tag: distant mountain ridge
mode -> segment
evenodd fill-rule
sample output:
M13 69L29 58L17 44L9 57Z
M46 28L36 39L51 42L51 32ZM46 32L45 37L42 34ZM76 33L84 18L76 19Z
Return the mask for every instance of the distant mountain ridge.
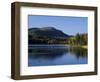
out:
M35 27L33 28L29 28L28 31L29 35L33 35L33 37L36 36L43 36L41 37L45 36L43 37L54 38L66 38L71 37L67 34L66 34L60 30L59 30L54 27L45 27L39 28Z
M78 33L75 35L69 35L66 33L64 33L64 32L60 30L55 28L56 27L42 27L40 28L36 27L32 27L34 28L29 28L28 31L28 44L68 44L77 45L75 44L80 45L87 45L88 35L87 33Z

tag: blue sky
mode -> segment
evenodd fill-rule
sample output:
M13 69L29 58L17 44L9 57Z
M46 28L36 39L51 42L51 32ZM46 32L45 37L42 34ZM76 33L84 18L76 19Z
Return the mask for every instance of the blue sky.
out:
M78 33L87 33L88 19L87 17L76 17L62 16L49 16L35 15L29 15L28 18L28 28L38 27L38 28L50 26L51 27L55 27L55 28L60 30L67 34L72 35L74 35Z

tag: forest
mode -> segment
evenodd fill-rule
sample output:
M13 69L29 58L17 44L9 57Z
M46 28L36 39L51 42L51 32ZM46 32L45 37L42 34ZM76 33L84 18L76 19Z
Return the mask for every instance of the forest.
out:
M60 30L57 29L53 27L45 27L43 28L34 28L28 29L28 44L59 44L74 45L87 45L88 39L88 38L87 35L88 37L87 33L76 33L76 35L72 35L66 34Z

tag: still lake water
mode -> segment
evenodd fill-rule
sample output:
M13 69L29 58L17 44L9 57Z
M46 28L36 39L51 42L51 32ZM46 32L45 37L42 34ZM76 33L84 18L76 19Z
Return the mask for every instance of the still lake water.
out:
M60 65L67 65L86 64L88 63L88 60L87 49L76 47L67 46L61 45L30 45L28 48L28 66L45 66Z

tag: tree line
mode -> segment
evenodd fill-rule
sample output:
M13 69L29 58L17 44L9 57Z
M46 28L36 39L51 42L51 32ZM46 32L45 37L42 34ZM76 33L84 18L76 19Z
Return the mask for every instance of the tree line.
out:
M38 35L30 35L29 33L28 38L28 43L31 44L63 44L76 45L87 45L88 39L87 38L87 34L80 34L78 33L74 36L73 36L65 38L63 37L55 38L43 36L38 36L40 35L36 36Z
M75 36L68 39L68 44L77 45L87 45L88 41L87 34L81 34L77 33Z

